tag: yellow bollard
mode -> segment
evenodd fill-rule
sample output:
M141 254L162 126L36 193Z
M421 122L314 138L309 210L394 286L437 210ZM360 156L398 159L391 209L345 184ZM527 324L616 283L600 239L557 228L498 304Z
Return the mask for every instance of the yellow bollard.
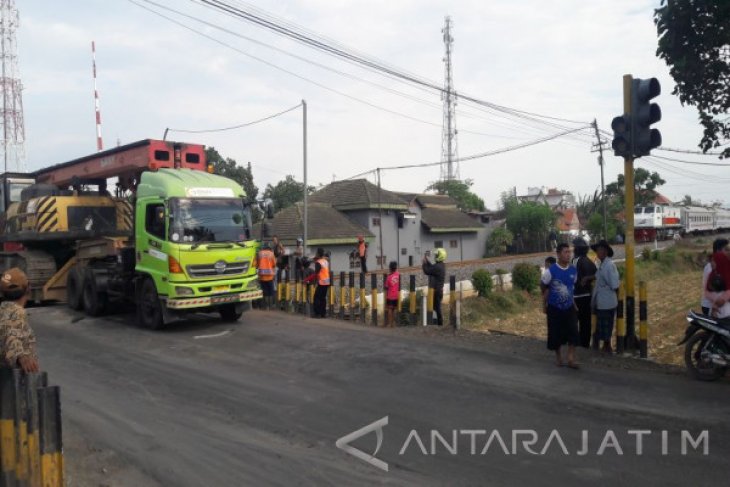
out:
M433 317L433 309L435 289L430 287L428 288L427 303L427 324L431 324Z
M616 349L617 353L623 353L625 349L626 329L626 324L624 318L624 306L625 290L623 281L621 281L619 288L618 302L616 320L616 330L617 334L616 343Z
M646 282L642 281L639 284L639 293L640 297L639 312L640 325L639 323L640 354L640 358L647 358L648 354L648 325L647 286Z
M345 282L345 272L342 272L340 277L340 295L339 318L344 320L345 312L346 296L346 292L347 288Z

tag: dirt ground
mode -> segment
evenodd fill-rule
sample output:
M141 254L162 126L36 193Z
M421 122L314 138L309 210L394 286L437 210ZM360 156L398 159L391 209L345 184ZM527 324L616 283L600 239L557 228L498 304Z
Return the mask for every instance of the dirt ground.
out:
M685 317L689 309L700 310L701 280L701 270L692 270L672 274L656 276L647 280L648 302L648 324L649 328L648 345L649 359L666 364L683 365L683 347L677 346L683 335L687 324ZM479 298L465 299L464 310L464 324L466 329L491 333L501 333L546 339L547 332L545 316L541 307L541 299L537 293L532 295L522 292L524 303L518 306L523 310L510 313L486 313L478 303ZM636 324L638 334L638 301L637 299Z

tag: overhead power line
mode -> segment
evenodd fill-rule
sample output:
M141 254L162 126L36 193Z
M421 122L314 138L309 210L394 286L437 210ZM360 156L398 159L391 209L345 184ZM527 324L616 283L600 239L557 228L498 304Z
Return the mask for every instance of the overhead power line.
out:
M257 124L277 117L292 111L302 106L300 102L299 104L285 110L260 119L245 123L227 127L211 129L192 130L186 129L180 129L166 128L163 138L165 141L168 132L195 133L204 133L219 132L237 129Z
M661 156L656 155L652 155L652 157L664 160L682 163L684 164L699 165L721 167L730 167L730 163L715 163L705 162L691 161Z
M436 91L440 94L446 93L445 89L437 83L406 73L401 70L364 56L320 40L297 29L284 25L280 22L253 13L250 9L240 8L220 0L191 0L230 15L260 26L279 34L339 58L354 62L366 67L411 83ZM450 93L461 99L515 116L536 119L544 119L585 125L586 121L579 121L549 116L508 107L489 102L463 93Z
M462 157L454 160L456 162L463 162L491 156L513 151L542 143L585 129L585 127L578 128L569 130L531 141L503 148ZM442 160L437 162L421 163L380 167L363 172L344 179L347 180L353 179L373 173L379 170L383 171L388 170L396 170L431 167L442 164Z

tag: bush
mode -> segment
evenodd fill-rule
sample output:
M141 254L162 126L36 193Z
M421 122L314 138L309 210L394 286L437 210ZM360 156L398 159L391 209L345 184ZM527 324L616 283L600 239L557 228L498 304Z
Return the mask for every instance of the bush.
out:
M485 269L477 269L472 275L471 280L474 287L477 291L479 296L485 297L491 293L493 286L493 282L491 274Z
M528 263L517 263L512 270L512 280L513 286L526 291L532 292L538 288L540 279L540 274L539 267Z
M642 260L646 261L650 260L651 256L651 249L648 247L644 247L641 252L641 256Z

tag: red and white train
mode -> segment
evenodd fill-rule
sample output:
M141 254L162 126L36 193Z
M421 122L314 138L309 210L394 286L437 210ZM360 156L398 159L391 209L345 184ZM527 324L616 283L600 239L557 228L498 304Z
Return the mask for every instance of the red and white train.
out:
M655 206L635 207L634 218L635 238L636 242L646 242L655 240L662 240L674 237L676 235L711 233L730 229L730 210L719 208L709 208L694 206Z

